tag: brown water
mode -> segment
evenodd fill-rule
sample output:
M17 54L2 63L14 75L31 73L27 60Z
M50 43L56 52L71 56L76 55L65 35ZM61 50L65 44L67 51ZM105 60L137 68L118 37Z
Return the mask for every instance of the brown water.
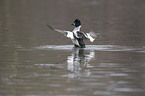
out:
M145 11L145 0L0 0L0 96L145 96L145 49L144 45L145 37ZM70 24L78 17L82 22L82 31L87 32L92 31L99 35L93 43L86 41L87 46L85 49L73 48L71 41L62 35L47 28L46 25L48 24L60 29L72 30L73 28Z

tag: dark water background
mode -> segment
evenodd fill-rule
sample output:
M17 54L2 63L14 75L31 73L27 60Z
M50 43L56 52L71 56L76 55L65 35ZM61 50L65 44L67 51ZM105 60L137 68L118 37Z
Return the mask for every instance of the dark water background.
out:
M143 0L0 0L0 96L145 96L145 46L145 1ZM58 33L47 28L46 25L51 25L59 29L73 30L73 28L70 24L77 18L82 21L82 31L87 32L92 31L99 34L95 41L91 43L86 40L87 48L83 49L79 49L73 48L71 40Z

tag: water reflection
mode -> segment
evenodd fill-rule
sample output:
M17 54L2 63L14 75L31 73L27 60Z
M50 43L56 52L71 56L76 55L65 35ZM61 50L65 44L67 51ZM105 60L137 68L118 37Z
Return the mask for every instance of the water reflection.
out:
M69 77L72 77L70 78L75 77L82 76L84 74L86 76L90 75L89 69L88 71L87 69L85 70L84 68L90 67L89 63L95 56L95 52L92 50L89 51L89 54L85 54L84 50L85 52L85 50L81 48L73 48L71 56L68 56L67 61L68 67L66 68L72 72L74 72L74 73L69 75ZM85 72L82 72L83 71Z
M136 50L132 49L132 51L124 49L129 47L113 46L108 46L104 45L100 46L96 46L98 48L94 48L95 46L88 46L85 49L73 48L73 46L68 45L66 46L54 45L48 46L42 46L37 49L35 48L24 50L17 49L17 57L12 60L17 59L18 63L16 62L6 61L1 64L1 71L0 75L1 87L1 92L12 96L16 96L15 93L21 94L18 96L26 96L30 95L37 96L77 96L99 96L97 95L104 96L138 96L138 94L144 95L144 81L145 77L144 72L145 63L144 57L145 59L145 54L140 52L136 52ZM121 50L119 51L112 51L115 50ZM5 59L9 54L4 57ZM10 60L12 58L6 58Z

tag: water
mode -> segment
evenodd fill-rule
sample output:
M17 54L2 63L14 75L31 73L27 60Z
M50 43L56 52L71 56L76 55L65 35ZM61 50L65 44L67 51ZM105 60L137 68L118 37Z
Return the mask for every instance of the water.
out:
M60 0L11 0L0 0L0 71L0 96L140 96L145 96L145 49L144 44L145 32L144 24L145 26L144 12L145 8L143 0L108 0L110 1L102 0ZM78 17L82 22L82 31L87 32L92 31L99 35L93 43L86 41L86 48L74 48L70 40L61 34L48 29L46 26L48 24L60 29L66 29L71 30L74 28L69 25Z

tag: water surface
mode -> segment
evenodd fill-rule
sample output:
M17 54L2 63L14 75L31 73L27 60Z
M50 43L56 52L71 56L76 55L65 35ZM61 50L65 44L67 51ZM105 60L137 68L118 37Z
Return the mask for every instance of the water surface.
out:
M0 96L144 96L145 92L145 42L145 20L144 16L145 4L144 0L74 0L0 0L0 71ZM92 31L99 35L94 42L85 41L86 45L86 48L74 48L71 41L62 35L47 28L46 25L51 25L59 29L73 30L73 28L70 24L77 18L82 21L82 31L87 32Z

